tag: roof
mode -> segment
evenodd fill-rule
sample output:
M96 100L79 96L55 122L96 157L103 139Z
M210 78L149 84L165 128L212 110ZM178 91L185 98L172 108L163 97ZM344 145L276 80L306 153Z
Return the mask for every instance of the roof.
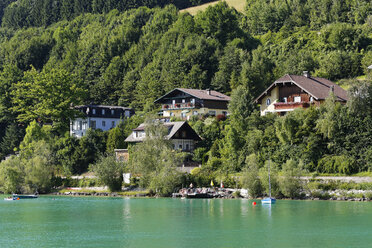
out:
M153 102L158 103L159 103L160 100L165 97L178 90L193 96L199 99L205 100L224 101L230 101L231 99L230 97L226 95L216 91L212 90L189 89L184 88L176 88L171 91L167 93Z
M276 84L289 82L295 84L317 100L323 100L327 98L332 87L333 87L335 96L336 96L338 101L347 101L348 99L347 91L346 91L336 84L329 80L324 78L308 76L296 75L292 75L286 74L286 75L278 79L265 90L260 96L255 99L255 102L257 102L277 85Z
M85 105L73 106L76 108L82 108L87 107L94 108L92 107L96 108L100 108L117 109L128 110L132 110L132 108L119 106L102 105L87 104L89 105Z
M196 132L188 125L186 121L179 121L177 122L166 122L162 124L167 127L168 127L168 134L166 137L167 140L171 139L176 133L179 130L185 125L186 125L191 128L192 131L198 136L198 140L201 140L200 136L196 134ZM142 142L145 138L147 136L138 137L134 137L134 131L144 131L145 129L145 123L141 123L137 128L133 129L133 132L127 137L125 141L128 142Z

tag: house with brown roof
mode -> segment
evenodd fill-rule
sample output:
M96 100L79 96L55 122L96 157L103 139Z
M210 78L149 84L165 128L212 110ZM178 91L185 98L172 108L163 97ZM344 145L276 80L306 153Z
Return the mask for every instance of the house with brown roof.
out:
M177 122L164 122L163 125L167 128L168 132L165 138L171 142L173 149L179 150L183 152L189 153L185 158L182 164L178 165L178 169L183 172L190 172L193 168L202 166L200 164L192 160L192 153L196 147L197 142L201 141L202 139L186 121L179 121ZM134 144L139 143L144 141L146 137L146 132L145 123L141 123L137 128L133 129L131 134L127 137L126 142ZM117 159L128 160L129 156L127 149L115 149Z
M188 119L192 116L205 115L215 116L220 115L228 115L228 104L230 100L230 97L219 92L212 90L186 89L184 88L177 88L167 93L155 101L154 103L162 104L162 113L164 117L170 117L175 116L184 119Z
M346 91L336 84L324 78L310 76L312 75L306 71L301 75L290 75L288 74L278 79L267 88L260 96L255 99L256 103L260 104L261 115L264 115L269 112L283 115L289 111L292 111L297 108L306 108L312 105L319 106L329 95L331 91L335 94L336 100L342 103L346 103L348 99L348 96Z
M173 149L178 149L185 152L192 152L195 148L196 143L201 140L201 138L186 121L180 121L176 122L164 122L163 125L168 129L168 133L165 138L171 141ZM131 134L127 137L125 141L130 143L134 143L143 142L146 137L145 128L145 123L141 123L137 128L133 129Z

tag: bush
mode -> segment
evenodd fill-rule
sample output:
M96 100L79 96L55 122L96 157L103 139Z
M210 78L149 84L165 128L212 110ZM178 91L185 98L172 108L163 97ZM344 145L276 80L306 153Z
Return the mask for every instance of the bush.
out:
M151 178L150 183L150 188L158 194L162 196L168 196L172 194L176 188L181 186L182 182L182 177L183 177L182 173L178 171L176 167L170 166L166 166L161 169L159 174L154 172Z
M94 172L99 179L104 185L108 186L109 190L112 191L117 191L121 190L121 188L123 180L123 176L122 176L124 168L124 164L121 162L116 160L116 158L114 154L110 155L104 156L101 156L99 159L97 163L90 166L90 171Z
M298 196L300 191L301 191L302 186L301 188L300 176L301 170L297 168L296 162L293 160L289 160L283 165L283 169L282 171L283 173L279 180L279 184L282 194L286 197L294 198Z
M248 189L248 193L250 197L255 198L261 195L262 195L262 185L259 176L259 169L258 167L256 155L253 154L246 158L246 166L243 170L241 178L241 183L242 187Z

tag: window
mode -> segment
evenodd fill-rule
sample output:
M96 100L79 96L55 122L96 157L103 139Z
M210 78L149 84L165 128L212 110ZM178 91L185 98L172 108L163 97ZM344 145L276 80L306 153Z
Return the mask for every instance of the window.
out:
M179 144L179 149L183 150L182 149L182 144Z
M93 108L92 111L93 114L96 114L96 109Z
M170 116L174 116L174 113L172 112L170 112Z
M172 144L173 149L175 149L175 144Z
M114 128L115 126L115 121L112 121L112 123L111 127Z
M84 121L83 124L83 130L86 130L87 128L87 121Z
M186 113L181 113L181 117L182 119L186 118Z
M313 102L314 100L315 99L311 96L310 98L310 102Z
M301 102L301 96L295 96L294 98L294 102Z
M214 116L216 116L216 111L209 111L209 115Z
M176 100L172 100L172 105L175 105L176 104Z
M193 111L193 115L198 115L198 111Z
M105 121L102 121L102 127L105 127L106 125Z
M114 115L115 114L115 110L112 109L111 111L111 115Z
M96 121L92 120L91 122L90 120L90 128L95 129L96 129Z
M186 134L187 135L186 131L182 131L182 138L186 138Z
M188 152L189 148L189 144L186 144L186 149Z
M185 103L185 99L182 99L182 103Z
M225 116L227 116L227 111L222 111L222 114Z
M125 117L130 117L130 111L125 111Z
M105 109L102 109L102 115L105 115Z
M266 105L269 106L271 103L271 101L269 97L266 101Z
M82 130L82 121L79 121L79 130Z
M283 97L283 102L286 103L288 102L288 98L287 97Z
M190 104L195 104L195 99L193 97L190 102L192 103Z

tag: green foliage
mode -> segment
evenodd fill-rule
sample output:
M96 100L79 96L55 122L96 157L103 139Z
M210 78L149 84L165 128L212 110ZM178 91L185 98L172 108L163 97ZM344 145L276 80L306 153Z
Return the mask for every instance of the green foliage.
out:
M279 172L277 165L275 164L271 161L266 161L264 167L260 168L259 173L260 180L266 194L267 195L269 195L269 181L268 166L270 166L270 173L271 191L271 195L275 197L280 197L281 195L279 184L279 179L278 170Z
M181 152L172 149L169 140L164 139L168 132L167 128L160 122L148 119L145 127L146 137L144 141L130 148L129 167L129 171L135 175L141 175L139 185L146 188L151 187L155 192L159 192L161 194L167 194L173 192L173 189L178 186L179 180L180 178L176 168L177 166L181 165L184 156Z
M68 130L67 124L71 118L75 117L75 110L70 108L71 105L79 103L84 96L85 92L71 74L66 71L53 69L49 72L45 71L38 73L33 67L31 70L25 73L23 80L15 85L16 90L13 91L14 95L12 100L14 105L13 110L18 113L18 121L29 123L33 120L38 119L43 122L47 123L51 121L53 122L53 126L59 131L64 131Z
M114 155L101 156L95 164L90 165L89 170L95 173L96 176L106 185L107 185L110 191L120 191L123 179L123 175L124 165L123 163L116 160L116 156L113 154Z
M301 189L301 183L300 179L301 173L301 169L296 161L292 160L288 160L282 167L282 173L279 179L279 185L281 193L286 197L293 198L298 197Z
M21 162L19 158L15 157L11 157L11 158L7 160L0 163L0 191L1 191L7 194L10 193L17 193L21 192L21 187L23 183L24 179L24 174L21 168Z
M336 173L349 174L354 171L354 163L353 159L342 155L340 156L335 156L330 155L332 156L325 156L321 159L319 161L317 167L317 171L321 172L332 173Z
M250 197L255 198L261 195L262 193L262 185L259 176L259 167L256 155L252 154L253 155L248 156L246 160L246 166L243 170L241 178L240 177L242 187L248 189L248 193Z
M13 154L15 150L18 146L20 144L21 140L23 137L23 129L18 127L14 124L10 124L6 129L6 130L5 134L0 143L0 160L7 155L12 154Z

